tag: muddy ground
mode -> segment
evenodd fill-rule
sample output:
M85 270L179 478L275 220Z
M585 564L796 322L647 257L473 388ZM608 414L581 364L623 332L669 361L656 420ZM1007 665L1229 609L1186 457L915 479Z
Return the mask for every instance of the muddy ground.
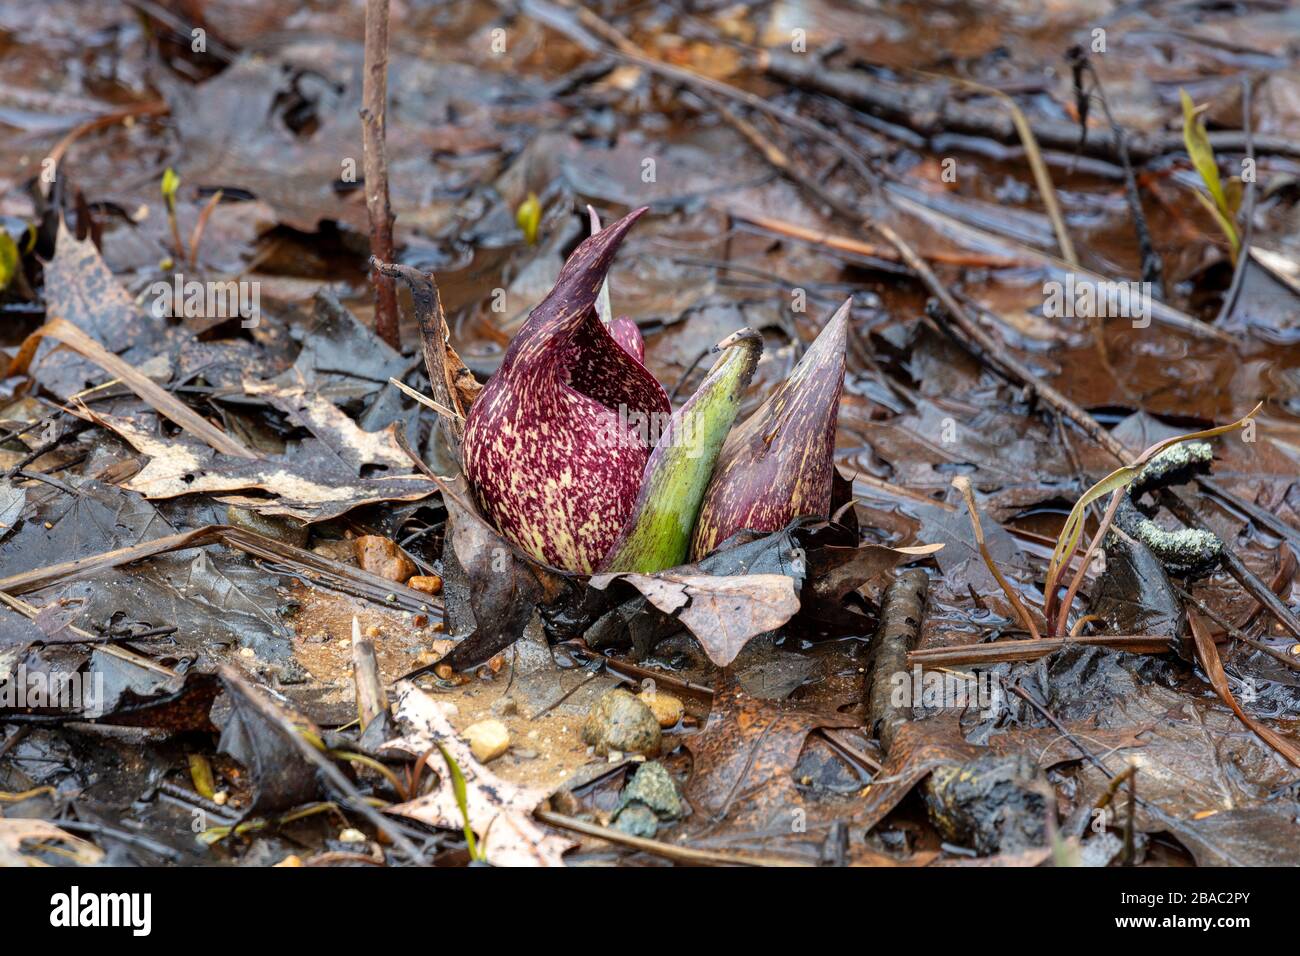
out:
M592 616L446 567L450 504L414 459L442 477L458 470L437 413L389 383L430 395L416 302L399 282L400 346L377 338L361 134L364 2L133 0L0 4L0 327L8 370L0 385L0 701L0 863L282 865L791 863L801 865L1250 865L1299 862L1300 632L1293 596L1300 525L1300 186L1300 11L1275 2L716 3L392 2L386 147L397 259L436 278L451 346L483 382L590 226L648 205L609 273L615 311L640 326L647 366L680 407L706 373L711 346L744 325L762 333L765 349L740 415L750 414L787 375L841 301L853 299L836 444L837 511L771 547L799 547L800 614L755 634L725 667L709 643L723 619L688 625L618 591L642 618L591 637ZM1090 558L1057 644L996 646L1058 637L1058 617L1043 614L1049 560L1068 513L1092 485L1161 440L1236 422L1264 403L1242 429L1209 438L1214 461L1140 501L1159 532L1196 524L1216 534L1223 551L1190 568L1158 558L1130 527ZM581 734L593 704L612 687L647 687L682 703L656 754L598 753ZM886 642L885 592L909 564L926 576L919 631ZM392 712L359 727L354 633L371 643ZM357 559L365 535L394 541L422 577L446 577L447 588L416 589ZM907 695L938 674L979 699L872 697L902 666ZM481 763L460 734L484 719L505 724L509 749ZM16 689L34 675L97 690L97 699L23 700ZM635 773L653 761L672 779L668 810L626 791ZM943 548L854 562L844 578L833 548ZM1074 308L1074 289L1104 281L1124 284L1104 309ZM971 482L989 555L982 556L956 478ZM1104 521L1109 493L1087 508L1081 550ZM469 780L462 803L439 742ZM215 303L207 290L230 281L243 299ZM464 547L497 547L488 527Z

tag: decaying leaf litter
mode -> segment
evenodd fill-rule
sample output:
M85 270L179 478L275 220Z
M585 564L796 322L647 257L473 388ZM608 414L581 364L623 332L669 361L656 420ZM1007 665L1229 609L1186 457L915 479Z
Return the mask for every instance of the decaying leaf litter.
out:
M7 371L0 415L0 665L12 696L23 678L74 675L96 694L32 708L10 695L0 709L0 846L5 862L298 865L647 863L813 865L1259 864L1296 862L1296 662L1295 324L1296 12L1281 6L945 5L868 10L829 2L697 8L525 2L392 7L385 144L397 252L401 347L376 337L362 146L364 4L178 5L3 5L1 263ZM738 349L710 350L743 328L759 334L763 351L736 395L695 403L728 433L781 444L781 389L847 298L830 503L659 567L640 563L679 547L671 521L606 567L576 552L521 547L461 457L475 402L593 227L645 207L574 319L663 388L651 411L680 410ZM1053 309L1047 284L1149 280L1143 314L1107 318ZM154 309L176 277L258 291L255 313L205 296ZM1116 474L1159 442L1233 423L1238 429L1177 445L1171 456ZM1069 512L1085 496L1073 561L1056 546ZM649 439L616 498L627 509L653 451ZM671 486L698 491L707 467Z

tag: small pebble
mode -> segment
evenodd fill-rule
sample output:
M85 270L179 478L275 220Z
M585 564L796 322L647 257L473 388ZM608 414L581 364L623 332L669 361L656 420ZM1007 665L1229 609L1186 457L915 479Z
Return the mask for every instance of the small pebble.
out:
M474 757L482 764L499 757L508 750L510 743L509 731L501 721L494 719L485 719L472 724L463 731L462 736L469 744Z
M416 575L411 577L407 581L407 586L415 590L434 595L441 593L443 585L442 578L436 575Z
M353 543L354 551L358 564L362 569L391 581L403 583L416 573L417 567L401 550L395 542L388 538L376 535L365 535L355 539Z
M680 720L684 714L684 704L677 698L659 691L644 691L637 696L651 709L661 728L670 728L675 726Z
M340 832L338 838L341 842L348 843L363 843L367 842L367 838L363 832L354 828L346 828Z
M583 740L594 747L594 752L601 757L612 752L658 754L662 740L662 733L657 719L649 707L626 690L612 689L603 694L592 706L582 731Z
M649 839L656 835L659 824L659 819L653 810L640 803L636 803L622 809L618 813L614 823L614 828L629 835Z
M620 808L638 804L651 808L661 820L673 820L682 817L684 810L674 779L659 762L650 761L640 766L620 795Z

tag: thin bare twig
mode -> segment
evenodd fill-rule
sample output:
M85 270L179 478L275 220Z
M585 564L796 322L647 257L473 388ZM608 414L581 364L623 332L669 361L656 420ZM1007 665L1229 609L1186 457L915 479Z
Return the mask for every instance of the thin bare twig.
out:
M1018 639L979 644L928 648L908 653L908 666L921 665L933 667L942 666L984 665L996 663L1035 660L1072 645L1089 646L1101 646L1131 653L1146 654L1163 654L1171 649L1172 639L1162 636L1132 635L1081 635L1065 638Z
M201 211L197 221L191 232L188 251L188 259L191 268L196 268L198 263L198 251L209 220L222 198L223 191L218 189L210 198Z
M715 866L720 865L785 867L805 867L813 864L798 860L768 856L749 856L684 847L655 840L635 836L550 811L536 810L533 815L540 821L552 826L600 839L687 865Z
M1143 280L1152 283L1156 300L1164 301L1163 264L1155 250L1142 206L1129 151L1129 138L1126 130L1115 119L1111 112L1099 77L1081 48L1076 46L1068 54L1075 78L1076 90L1082 95L1084 73L1091 77L1093 90L1111 129L1115 152L1124 170L1126 200L1134 220L1134 226L1139 247Z
M388 709L388 698L381 678L374 645L371 640L362 636L358 619L354 614L352 621L352 646L353 674L359 723L362 731L377 717Z
M1040 634L1032 617L1013 588L1001 572L988 549L983 532L971 483L966 476L956 476L951 483L963 497L966 503L978 549L987 567L1005 594L1015 611L1022 624L1035 640L1040 639Z
M389 0L366 0L362 121L363 135L365 190L372 256L386 262L394 260L393 214L390 202L385 138L386 124ZM395 285L391 277L372 265L372 276L376 292L375 330L377 335L395 349L400 349Z
M1080 562L1073 579L1062 602L1055 630L1055 636L1060 637L1066 633L1069 611L1085 577L1087 569L1099 547L1105 538L1126 492L1126 488L1120 488L1115 491L1099 525Z
M947 77L923 71L916 71L921 75L934 80L956 82L1001 101L1011 113L1014 125L1046 212L1053 229L1062 258L1072 266L1079 266L1079 261L1060 207L1056 191L1049 172L1044 161L1030 122L1016 101L1006 92L963 77Z

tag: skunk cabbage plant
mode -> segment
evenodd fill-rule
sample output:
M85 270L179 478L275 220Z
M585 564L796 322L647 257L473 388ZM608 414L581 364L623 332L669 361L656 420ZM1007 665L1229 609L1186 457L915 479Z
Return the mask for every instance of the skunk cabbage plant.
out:
M632 509L651 449L644 430L637 423L669 416L671 408L665 391L637 357L618 343L594 307L615 250L630 227L643 212L641 208L582 243L565 264L551 293L536 307L508 347L499 370L485 386L468 413L462 447L465 472L484 511L504 535L537 560L567 570L590 573L608 551Z
M745 328L719 345L722 353L695 394L674 414L665 391L643 363L644 343L633 320L613 317L606 279L616 248L645 209L638 209L601 231L593 211L593 235L577 247L564 266L551 293L535 308L507 349L501 365L468 410L462 445L464 471L484 514L508 540L539 562L584 575L600 571L652 573L684 563L692 553L703 554L741 527L775 531L792 517L828 511L836 417L843 375L847 303L836 314L786 382L738 431L730 431L761 352L761 337Z

